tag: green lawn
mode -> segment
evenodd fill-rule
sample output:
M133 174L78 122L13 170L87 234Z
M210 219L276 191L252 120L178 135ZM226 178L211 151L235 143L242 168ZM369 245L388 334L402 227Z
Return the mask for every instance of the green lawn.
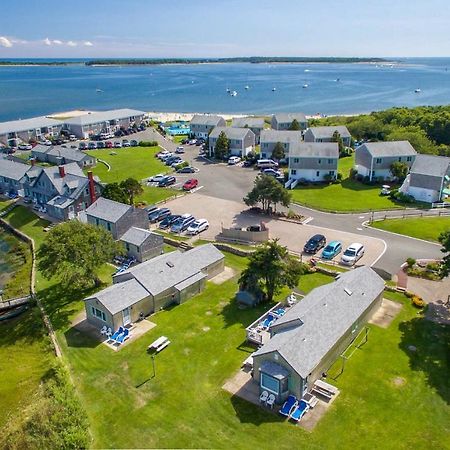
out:
M370 186L353 180L348 178L349 172L354 164L354 157L346 157L339 160L338 168L339 172L343 174L343 180L340 184L299 186L292 191L292 201L316 209L335 212L354 212L374 210L385 210L401 208L405 206L393 201L386 196L380 196L380 186ZM411 206L419 206L417 205L408 205Z
M442 232L450 230L450 217L446 217L424 217L401 219L385 219L387 220L373 222L371 226L375 228L426 240L438 242L438 237Z
M39 279L38 289L48 310L91 424L95 448L127 447L154 448L323 448L396 448L435 449L450 448L450 399L447 350L450 328L424 321L406 298L400 294L386 293L386 297L404 303L403 309L387 330L370 325L369 341L347 361L344 373L334 380L340 369L339 361L331 368L329 381L339 387L342 392L313 432L307 432L258 407L230 395L221 389L225 381L234 375L251 350L245 343L245 327L270 305L244 310L237 308L233 298L237 288L237 277L220 285L208 283L205 291L186 303L158 313L150 318L156 327L118 352L114 352L70 327L70 322L83 307L82 298L90 292L72 292L60 288L58 284ZM173 343L156 358L156 376L152 377L151 360L146 352L147 345L161 335L168 336ZM318 273L301 277L300 288L304 292L333 279ZM226 264L240 271L245 267L246 259L226 253ZM418 351L410 353L408 345L414 345ZM104 273L105 281L111 272L109 267Z

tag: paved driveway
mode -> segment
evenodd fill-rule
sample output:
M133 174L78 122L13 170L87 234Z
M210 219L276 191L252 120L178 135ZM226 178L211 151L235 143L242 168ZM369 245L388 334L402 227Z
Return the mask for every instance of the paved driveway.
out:
M301 254L305 242L313 235L318 233L325 234L327 241L340 240L344 248L354 242L361 242L366 248L366 253L358 264L372 265L386 249L383 240L360 236L354 234L311 225L305 225L266 218L246 212L245 207L242 203L224 199L218 199L204 194L202 190L168 202L167 207L177 214L190 213L199 218L206 218L210 224L210 228L200 235L205 238L214 239L220 232L222 227L246 227L253 224L258 224L263 218L269 229L271 238L278 238L281 244L287 246L291 251ZM303 255L306 260L311 257Z

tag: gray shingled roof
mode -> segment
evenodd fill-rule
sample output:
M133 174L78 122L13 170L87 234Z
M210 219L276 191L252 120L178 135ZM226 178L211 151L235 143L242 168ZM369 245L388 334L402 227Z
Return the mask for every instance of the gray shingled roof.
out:
M302 123L308 122L304 113L299 112L297 113L278 113L274 114L274 116L278 123L290 123L295 119L300 123L304 122Z
M184 253L177 251L161 255L142 263L123 272L115 277L119 282L122 276L129 278L130 273L135 278L154 296L182 282L195 275L209 265L219 261L225 257L213 244L207 244L195 248Z
M61 125L63 122L59 120L49 118L44 116L39 117L5 122L0 123L0 135L5 134L12 132L18 132L37 129L40 128L58 125Z
M215 115L194 115L190 122L190 124L206 126L217 126L217 125L221 119L224 119L222 117Z
M111 120L117 120L124 119L128 118L132 116L141 116L145 114L145 112L137 110L125 108L123 109L117 109L105 111L95 112L89 113L75 117L66 119L65 118L64 123L71 125L88 125L92 124L99 123Z
M418 154L411 168L411 174L418 174L432 176L441 178L447 174L450 170L450 158L448 157L430 155Z
M290 146L289 157L312 157L335 158L339 158L339 147L337 143L333 142L328 142L324 143L320 142L302 142Z
M125 214L132 208L132 206L104 198L100 197L91 205L86 209L86 214L92 217L107 221L108 222L115 223Z
M240 140L245 138L249 132L250 133L254 136L254 133L248 128L221 127L216 127L211 131L210 136L210 138L218 138L221 132L225 132L226 135L228 139Z
M264 127L264 118L258 117L244 117L240 118L233 118L231 127L244 128L247 126L249 128L259 128L263 129Z
M271 329L274 334L270 340L254 353L254 357L274 352L278 352L287 362L302 378L306 378L317 366L338 341L372 304L377 297L384 291L384 280L369 267L362 267L342 274L332 283L316 288L286 312L284 316L277 320ZM279 329L284 324L285 330Z
M51 148L51 147L38 144L32 149L32 153L37 153L46 154Z
M87 157L94 158L94 157L87 154L77 149L66 148L57 146L59 147L51 147L46 153L53 156L62 157L77 162L81 161Z
M355 150L357 151L360 149L364 148L374 157L392 157L409 156L413 156L417 154L417 153L410 143L407 141L387 141L383 142L372 142L363 144Z
M302 141L302 131L281 130L265 129L261 133L261 143L266 142L274 143L279 142L283 143L300 142Z
M25 174L31 167L24 163L20 163L12 161L5 159L0 159L0 176L17 181L21 180Z
M139 246L143 244L146 240L150 238L154 241L155 245L162 243L164 238L160 235L151 231L136 227L131 227L124 233L120 239L121 241L126 242L133 245Z
M335 131L338 131L342 138L347 138L351 136L346 126L320 126L318 127L311 127L306 131L310 130L316 139L327 139L332 138Z
M113 315L149 296L149 294L143 286L139 282L134 279L130 279L130 280L119 283L108 287L85 299L85 300L96 299Z

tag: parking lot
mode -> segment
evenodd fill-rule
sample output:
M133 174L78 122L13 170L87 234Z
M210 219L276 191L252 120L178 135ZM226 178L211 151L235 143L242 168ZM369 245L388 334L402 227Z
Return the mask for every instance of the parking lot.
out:
M306 241L313 235L319 233L324 235L328 242L335 240L341 241L344 249L354 242L358 242L364 245L366 249L365 254L357 264L371 265L384 253L385 247L383 240L311 225L305 225L267 218L245 212L245 205L231 200L215 198L204 194L203 189L202 192L188 194L184 197L169 201L165 205L175 214L191 213L197 218L206 218L210 224L209 229L202 233L199 237L209 239L215 239L220 232L222 227L245 227L260 223L262 218L269 229L270 238L278 238L281 244L286 246L293 252L300 254ZM303 259L309 259L310 255L303 255ZM334 260L339 260L340 256L336 256Z

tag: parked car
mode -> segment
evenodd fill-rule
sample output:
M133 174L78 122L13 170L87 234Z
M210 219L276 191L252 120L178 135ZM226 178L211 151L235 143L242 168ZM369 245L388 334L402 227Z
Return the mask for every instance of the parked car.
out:
M130 146L133 147L135 147L139 145L137 140L131 140L130 142Z
M95 142L89 142L88 147L88 149L97 149L97 143Z
M103 141L99 141L98 143L97 141L97 149L100 149L105 148L105 143Z
M170 166L175 163L178 164L182 162L182 159L179 157L170 157L164 160L165 164L165 165Z
M234 165L240 162L241 160L241 158L237 156L231 156L228 160L228 164L230 165Z
M253 159L247 159L249 160L245 160L243 164L244 167L250 167L256 164L256 161Z
M170 210L167 208L156 208L156 209L149 213L148 216L150 222L155 223L162 220L170 215Z
M162 174L158 174L149 178L148 182L158 183L167 176L163 174Z
M158 182L158 187L166 187L172 185L176 183L176 178L172 176L166 176Z
M52 145L52 142L49 140L45 139L39 142L41 145L50 146Z
M81 150L84 150L88 148L88 146L86 142L81 142L80 141L79 146L78 148Z
M198 219L189 226L186 231L187 234L195 235L200 233L204 231L209 228L209 222L205 219Z
M341 263L343 264L352 266L353 265L364 255L365 249L363 245L359 243L352 243L344 252L342 256L341 257Z
M186 162L181 159L177 159L173 161L170 165L172 168L176 168L177 166L182 165Z
M120 148L122 147L122 143L118 141L114 142L114 147L116 148Z
M106 143L105 141L105 147L108 148L113 148L113 143L111 141L107 141Z
M183 190L188 191L189 191L197 187L198 185L198 180L196 179L190 179L186 181L183 186Z
M267 169L262 169L262 173L269 176L278 177L282 176L282 175L281 171L270 168L265 168Z
M175 155L172 154L174 153L168 152L163 152L159 157L160 160L164 162L167 159Z
M73 141L72 142L77 140L76 136L74 134L70 134L69 137L69 141Z
M186 230L195 220L195 218L190 214L183 214L180 218L175 221L171 226L171 232L178 233L179 233Z
M32 148L33 148L31 144L27 144L23 143L18 146L19 150L32 150Z
M176 148L175 153L180 154L185 152L184 147L180 146Z
M334 258L334 257L342 251L342 246L341 242L337 241L332 241L323 249L321 257L324 259L328 259L330 260Z
M154 211L158 209L160 209L155 205L150 205L144 208L144 210L149 214Z
M171 214L162 220L159 224L159 228L162 229L167 229L177 220L182 216L178 215Z
M177 170L177 173L195 173L195 168L190 166L186 166L188 167L184 167Z
M188 141L188 145L195 145L197 141L196 139L192 139Z
M125 140L122 140L122 146L125 147L130 147L130 143L127 139L123 139Z
M304 246L303 250L305 253L314 254L326 245L326 239L324 236L320 234L316 234L310 238Z

